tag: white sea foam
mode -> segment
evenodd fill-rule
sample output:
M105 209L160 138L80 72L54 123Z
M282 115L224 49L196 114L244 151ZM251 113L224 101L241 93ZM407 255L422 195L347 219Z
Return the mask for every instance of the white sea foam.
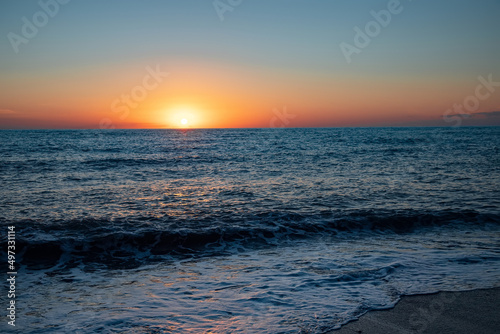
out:
M18 333L28 330L84 333L120 331L136 333L286 333L307 332L318 333L339 326L371 309L392 307L403 294L413 294L449 290L455 291L499 286L500 258L498 239L499 228L496 224L467 229L450 226L438 226L409 233L343 233L331 238L321 236L314 240L291 241L272 248L243 250L228 256L205 257L171 261L127 270L99 270L83 272L81 267L59 272L23 271L20 275L19 317Z

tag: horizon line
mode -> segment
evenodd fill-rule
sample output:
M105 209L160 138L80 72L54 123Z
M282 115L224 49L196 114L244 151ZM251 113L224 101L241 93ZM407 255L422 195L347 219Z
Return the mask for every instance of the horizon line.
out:
M0 131L15 131L38 130L45 130L49 131L58 130L97 130L107 131L122 130L174 130L178 131L199 130L234 130L257 129L274 129L278 130L291 129L331 129L354 128L470 128L475 127L479 128L484 127L500 127L500 125L465 125L461 126L445 125L440 126L434 125L415 125L399 126L389 125L387 126L360 126L316 127L233 127L202 128L204 127L196 128L117 128L111 129L107 128L103 129L97 128L0 128Z

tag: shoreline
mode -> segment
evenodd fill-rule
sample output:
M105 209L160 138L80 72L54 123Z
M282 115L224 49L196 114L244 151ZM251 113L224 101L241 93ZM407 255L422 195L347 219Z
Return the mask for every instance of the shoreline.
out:
M383 310L375 310L367 312L358 319L347 323L339 329L326 332L330 334L395 334L425 333L429 334L440 333L476 333L489 334L500 333L500 293L500 287L495 288L472 290L460 292L441 292L429 294L403 296L394 308Z

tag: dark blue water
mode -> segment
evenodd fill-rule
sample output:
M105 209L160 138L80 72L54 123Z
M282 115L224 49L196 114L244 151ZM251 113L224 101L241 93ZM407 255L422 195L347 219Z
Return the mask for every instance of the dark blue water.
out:
M323 332L374 308L392 307L402 294L500 286L500 127L481 128L252 129L232 130L148 130L0 131L0 224L16 226L21 288L26 292L19 297L19 332L107 332L114 330L138 333L163 332L245 332L268 333ZM6 233L2 233L2 253L6 248Z

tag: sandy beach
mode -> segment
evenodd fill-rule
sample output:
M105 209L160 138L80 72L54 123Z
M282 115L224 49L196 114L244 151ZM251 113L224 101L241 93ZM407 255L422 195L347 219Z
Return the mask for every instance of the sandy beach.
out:
M500 333L500 327L500 302L500 288L477 290L462 292L443 292L427 295L406 296L392 309L368 312L358 320L349 323L338 330L330 332L330 334L342 334L361 333L365 334L418 333L426 333L430 334L437 333L483 333Z

